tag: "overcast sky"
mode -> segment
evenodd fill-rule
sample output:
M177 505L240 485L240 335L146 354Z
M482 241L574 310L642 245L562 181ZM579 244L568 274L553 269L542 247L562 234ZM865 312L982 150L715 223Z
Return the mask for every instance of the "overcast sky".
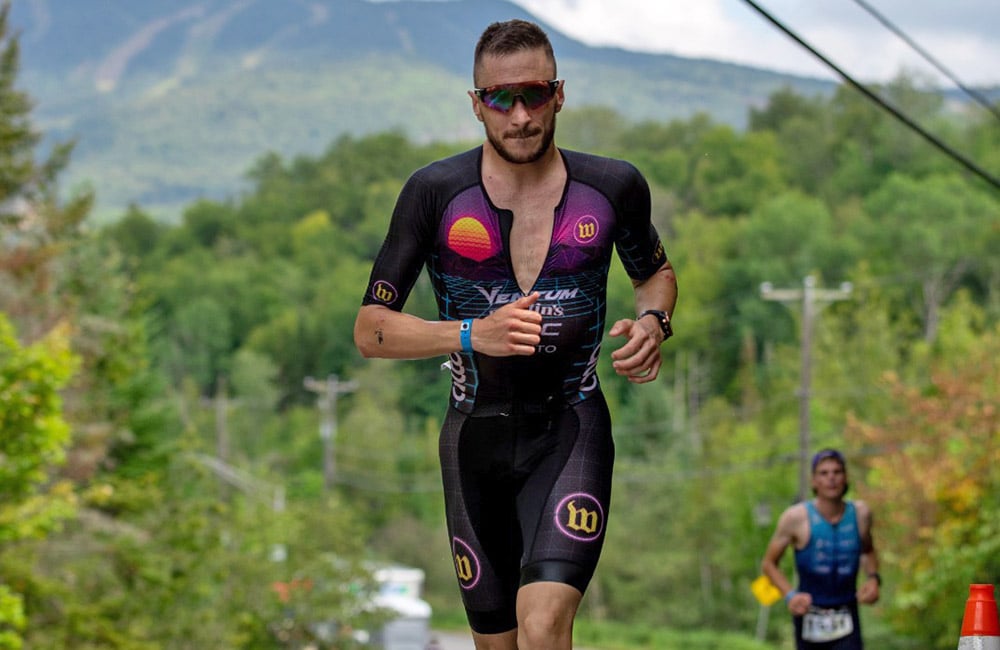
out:
M884 26L863 5L874 9L965 85L1000 84L1000 0L755 0L756 4L773 15L847 73L864 82L891 80L902 69L947 85L947 78L905 41ZM782 32L743 0L512 0L567 35L588 44L702 57L839 80L836 73Z

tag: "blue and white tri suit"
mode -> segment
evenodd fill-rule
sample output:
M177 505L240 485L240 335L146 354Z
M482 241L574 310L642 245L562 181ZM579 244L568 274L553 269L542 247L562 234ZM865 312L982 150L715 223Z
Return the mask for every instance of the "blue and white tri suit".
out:
M836 640L813 642L803 639L804 616L793 616L797 650L862 650L856 587L862 549L862 542L858 526L856 509L852 501L846 501L844 513L837 523L831 523L819 513L811 500L805 503L810 526L810 535L806 546L795 551L795 561L799 582L798 591L811 595L813 608L820 610L842 610L851 616L853 632Z

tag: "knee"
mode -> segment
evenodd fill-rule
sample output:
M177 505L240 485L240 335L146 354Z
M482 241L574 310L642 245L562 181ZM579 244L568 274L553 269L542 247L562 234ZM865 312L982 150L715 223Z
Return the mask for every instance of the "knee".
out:
M572 612L564 611L554 608L540 607L530 610L519 623L518 632L518 647L531 650L549 650L553 648L570 647L569 643L572 637L572 629L573 617Z
M572 633L573 623L582 594L579 590L567 584L543 581L524 585L519 591L517 603L518 633L518 650L570 650L572 645Z

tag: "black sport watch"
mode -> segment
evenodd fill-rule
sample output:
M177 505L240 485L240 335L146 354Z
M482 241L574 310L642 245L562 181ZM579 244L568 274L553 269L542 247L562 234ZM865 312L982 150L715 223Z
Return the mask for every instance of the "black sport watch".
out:
M642 312L637 318L637 321L648 315L652 315L656 316L658 323L663 334L663 342L673 335L673 333L670 318L667 313L661 310L656 310L650 309Z

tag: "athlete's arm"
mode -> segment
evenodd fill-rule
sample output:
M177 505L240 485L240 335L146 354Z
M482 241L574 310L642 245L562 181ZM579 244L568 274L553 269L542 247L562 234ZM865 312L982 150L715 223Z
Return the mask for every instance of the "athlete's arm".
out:
M449 354L462 349L461 320L441 321L425 320L402 311L408 296L435 244L434 239L441 213L442 175L451 177L454 162L438 164L451 166L426 168L413 174L401 190L391 218L388 232L373 266L368 286L355 322L354 342L365 358L417 359ZM540 315L530 310L538 295L524 297L499 309L485 318L474 320L470 331L473 350L494 356L531 355L540 341Z
M855 501L861 545L860 567L864 575L863 580L857 594L858 602L865 604L872 604L878 601L880 593L881 580L878 573L879 563L873 540L872 531L873 517L870 509L864 502Z
M609 332L610 336L625 336L627 340L624 345L612 353L613 365L617 374L627 377L632 383L646 383L656 379L662 362L660 347L663 341L664 336L654 316L650 315L639 320L631 319L622 319L615 322ZM675 272L670 262L666 261L652 276L642 281L633 281L637 314L649 309L661 310L672 316L677 298L677 285Z
M430 321L380 305L370 304L361 307L355 322L354 342L364 358L417 359L449 354L462 349L460 330L461 321ZM539 299L539 294L533 293L506 305L484 318L473 320L471 331L472 346L475 351L492 356L532 355L540 341L542 316L529 308Z
M786 603L792 614L803 615L811 604L811 595L803 593L794 593L794 589L791 583L780 568L779 564L786 549L796 544L802 523L802 518L805 514L805 509L799 505L787 509L780 517L774 533L765 551L761 564L762 571L787 599Z
M665 311L669 315L673 315L678 293L676 274L669 260L664 262L651 277L644 281L632 281L634 289L637 313L641 313L646 310L653 309Z

